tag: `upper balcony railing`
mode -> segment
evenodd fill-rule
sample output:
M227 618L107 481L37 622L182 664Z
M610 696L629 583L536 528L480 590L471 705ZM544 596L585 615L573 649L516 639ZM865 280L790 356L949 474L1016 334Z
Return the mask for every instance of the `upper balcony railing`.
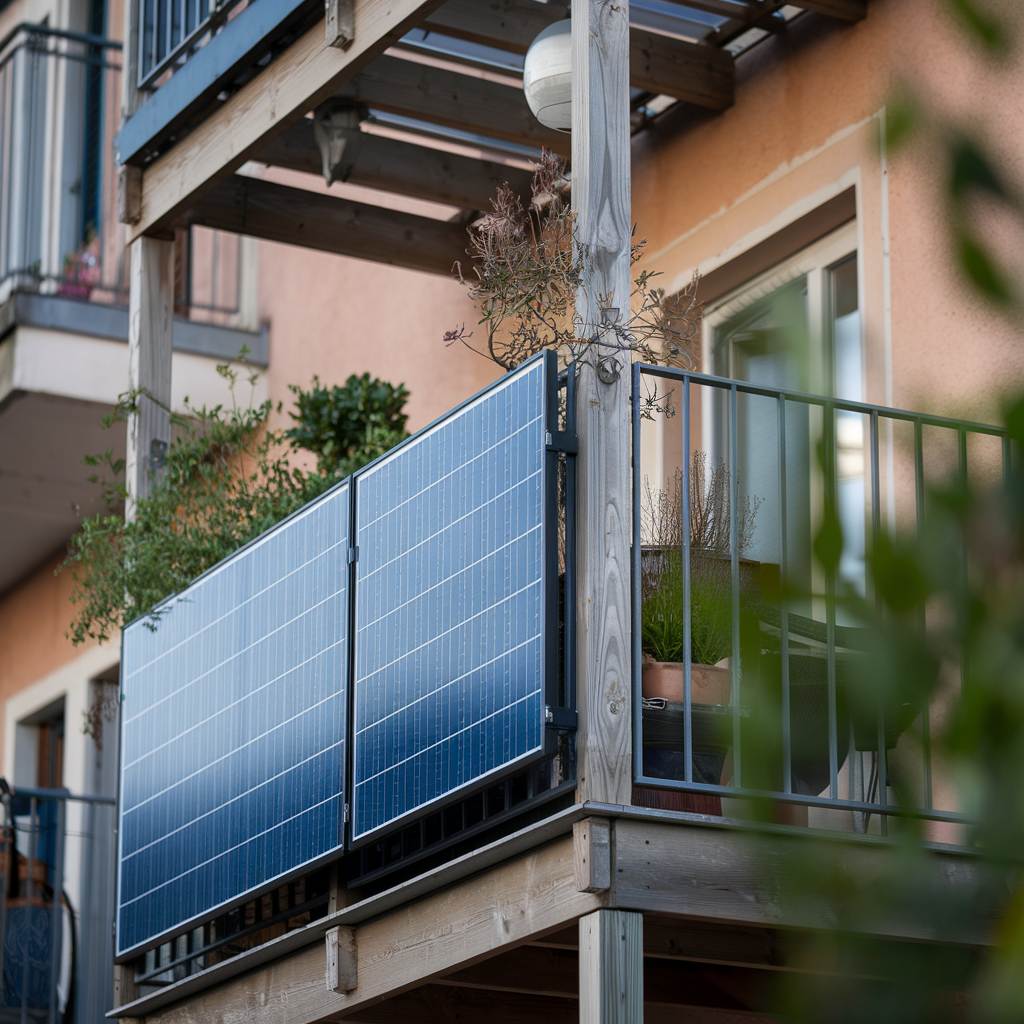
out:
M119 43L100 37L67 32L36 25L19 25L0 47L0 279L5 295L17 287L76 297L112 301L126 293L124 230L117 218L112 141L119 119L120 86Z
M203 43L205 38L216 33L235 10L246 5L246 0L225 0L221 3L213 3L209 0L139 0L139 28L137 82L139 89L151 88L170 67L188 60L195 48Z
M633 369L634 513L635 778L641 803L742 816L748 799L770 797L779 821L885 834L890 815L930 818L930 837L954 842L963 823L951 778L932 746L931 722L938 709L899 696L867 697L862 682L872 634L863 612L875 606L866 562L879 533L920 529L926 515L927 485L954 477L975 484L997 484L1008 470L1009 441L1000 428L638 363ZM842 555L835 566L817 561L812 545L828 507L834 509L843 541ZM891 787L916 795L913 806L894 806ZM658 436L645 438L645 412Z

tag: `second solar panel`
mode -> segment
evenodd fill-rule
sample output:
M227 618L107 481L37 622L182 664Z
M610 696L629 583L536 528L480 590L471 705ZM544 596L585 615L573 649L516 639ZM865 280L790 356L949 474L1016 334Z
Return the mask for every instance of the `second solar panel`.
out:
M555 528L549 518L552 472L545 444L553 357L549 353L529 363L356 477L356 540L357 545L353 714L352 841L357 842L467 788L545 754L548 646L555 641L557 615L548 596Z

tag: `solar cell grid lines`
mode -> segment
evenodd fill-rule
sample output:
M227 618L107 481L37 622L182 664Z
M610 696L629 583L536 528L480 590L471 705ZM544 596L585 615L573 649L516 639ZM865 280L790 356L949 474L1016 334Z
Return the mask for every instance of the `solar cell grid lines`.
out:
M549 358L532 362L356 477L356 517L355 650L353 695L352 838L355 842L489 775L544 753L546 607L544 592L549 537L544 516L549 477L545 444Z
M122 747L117 948L123 954L341 848L347 680L349 486L334 489L213 569L168 603L156 622L144 617L124 628L122 644Z

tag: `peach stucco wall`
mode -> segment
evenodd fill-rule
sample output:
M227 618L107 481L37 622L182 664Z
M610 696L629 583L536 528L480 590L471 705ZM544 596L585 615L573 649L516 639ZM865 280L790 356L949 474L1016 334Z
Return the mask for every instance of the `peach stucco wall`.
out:
M0 596L0 709L11 695L47 675L81 653L66 637L73 610L70 600L73 588L73 581L69 572L54 575L63 558L56 555L41 566L17 587ZM111 644L111 662L117 661L117 647ZM0 749L0 762L4 753Z
M341 383L351 374L367 372L395 383L404 382L411 394L407 407L410 431L420 428L489 383L501 372L494 364L460 346L445 347L444 332L465 322L471 329L477 317L460 283L423 273L277 244L263 243L259 252L260 314L270 322L270 366L268 372L271 398L290 404L289 384L308 386L315 373L326 384Z

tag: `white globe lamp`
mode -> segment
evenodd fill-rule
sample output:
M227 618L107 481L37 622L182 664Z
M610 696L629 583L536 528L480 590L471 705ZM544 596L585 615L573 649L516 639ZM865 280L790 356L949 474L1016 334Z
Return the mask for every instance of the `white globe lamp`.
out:
M545 126L563 132L570 132L572 123L571 106L572 44L571 21L567 19L554 23L543 30L535 39L529 48L524 61L524 91L529 106L536 118Z

